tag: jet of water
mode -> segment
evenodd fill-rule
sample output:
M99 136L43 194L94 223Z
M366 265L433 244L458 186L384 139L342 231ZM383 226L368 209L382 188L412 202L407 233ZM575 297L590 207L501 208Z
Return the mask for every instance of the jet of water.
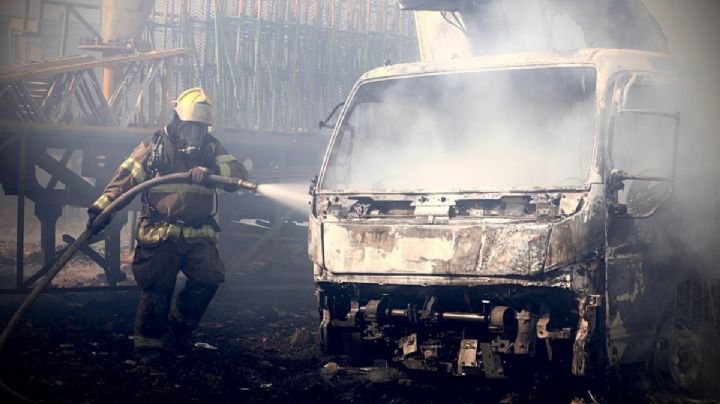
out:
M280 203L286 206L303 212L307 210L308 205L310 201L310 197L307 191L307 185L300 183L279 183L277 184L260 184L257 188L257 194L261 195Z

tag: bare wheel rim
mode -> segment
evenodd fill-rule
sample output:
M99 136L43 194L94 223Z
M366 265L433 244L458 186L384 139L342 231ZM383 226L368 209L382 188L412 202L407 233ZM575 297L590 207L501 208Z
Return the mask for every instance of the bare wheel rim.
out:
M657 339L654 355L654 362L655 372L659 382L666 387L670 387L676 390L686 390L692 388L699 380L703 365L703 355L700 341L690 320L684 317L675 317L668 320L663 327Z

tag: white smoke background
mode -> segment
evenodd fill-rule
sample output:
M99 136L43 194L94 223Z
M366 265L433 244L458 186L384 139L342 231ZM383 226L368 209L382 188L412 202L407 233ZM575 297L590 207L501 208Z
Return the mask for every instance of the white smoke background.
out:
M516 53L533 51L554 50L561 51L589 47L579 26L565 14L548 15L543 8L546 2L533 0L529 1L509 0L503 0L489 3L484 7L481 22L474 24L465 24L466 34L477 39L472 41L472 46L477 54L497 54Z
M412 100L394 95L401 89L389 87L381 106L354 112L350 122L355 128L352 148L341 151L353 155L349 161L332 161L323 187L350 190L471 190L516 187L541 187L578 185L587 179L590 151L585 141L593 131L583 106L587 100L577 99L553 110L551 101L534 98L536 87L520 88L507 77L497 76L494 82L471 85L469 81L454 77L442 78L444 90L433 95L431 100ZM685 80L670 94L681 115L677 167L672 199L664 209L669 212L664 226L655 227L656 231L667 233L665 239L677 245L656 245L661 248L682 246L695 259L700 258L708 272L720 274L715 264L720 253L720 81L720 2L711 0L678 1L647 0L643 3L658 22L668 40L668 48ZM613 41L624 41L628 44L657 44L657 39L645 41L632 35L656 35L632 26L628 16L610 12L608 7L598 3L597 10L605 10L594 19L592 13L572 12L549 15L541 5L559 2L527 1L524 7L513 7L513 0L502 0L486 10L482 32L466 31L470 35L476 34L476 54L552 51L568 52L585 47L613 47ZM645 126L645 133L621 139L628 156L616 155L617 163L634 160L640 171L630 174L665 175L670 158L667 134L673 131L673 120L657 118L653 125ZM363 134L362 119L374 121L375 128L387 128L386 133ZM628 28L627 36L602 31L612 26ZM349 133L346 129L339 148L349 148ZM582 28L587 29L589 20L593 30L587 38ZM596 6L585 0L579 3L591 10ZM536 115L548 114L547 119L537 119ZM586 19L576 23L570 16ZM348 163L350 176L344 175ZM658 104L649 97L648 104Z
M683 105L678 154L678 166L672 206L674 213L673 231L695 258L701 259L701 265L706 272L720 277L720 270L717 264L720 254L720 144L720 52L720 2L712 0L677 1L659 0L647 0L646 4L660 24L668 39L670 52L680 64L684 75L688 79L687 86L678 96Z
M372 83L360 89L359 97L361 101L353 106L347 127L343 128L336 158L330 161L328 177L322 187L357 191L420 190L488 191L512 188L555 187L581 186L588 177L595 123L594 94L595 75L593 69L571 68L560 71L547 69L467 73L395 80L393 84Z

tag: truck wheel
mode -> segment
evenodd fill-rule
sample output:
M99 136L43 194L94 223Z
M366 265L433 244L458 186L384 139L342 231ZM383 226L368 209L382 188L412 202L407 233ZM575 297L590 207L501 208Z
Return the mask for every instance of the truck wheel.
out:
M344 353L348 355L350 364L357 367L370 365L370 361L367 355L366 345L363 340L361 332L349 332L344 334L345 347L344 348Z
M691 392L696 388L701 377L704 364L704 354L701 341L696 328L687 317L670 317L662 326L656 340L652 360L652 369L658 386L672 392Z
M327 356L343 354L343 348L342 344L341 337L335 329L331 327L325 327L321 325L320 330L320 346L321 354Z

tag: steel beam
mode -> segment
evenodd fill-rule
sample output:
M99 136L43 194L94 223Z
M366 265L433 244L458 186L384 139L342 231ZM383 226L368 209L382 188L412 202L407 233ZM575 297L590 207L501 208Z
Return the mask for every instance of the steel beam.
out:
M37 165L44 170L59 179L65 186L73 192L85 197L88 205L93 201L97 193L92 185L87 182L71 170L50 156L44 151L42 151L35 156Z
M57 221L62 213L62 202L58 196L58 192L46 191L42 194L42 198L35 203L35 215L40 220L41 226L41 249L43 256L43 266L49 268L55 260L55 251L56 241L55 237Z
M65 113L65 111L71 103L79 82L82 80L82 76L86 73L83 71L79 71L77 72L69 73L71 76L70 80L66 88L63 88L63 94L60 96L62 97L55 113L51 117L52 122L56 122L60 121Z
M20 137L20 135L15 134L11 134L8 138L0 142L0 153L3 151L7 148L13 145Z
M90 79L90 86L92 90L97 98L98 102L98 106L103 117L105 121L112 125L119 125L118 120L111 109L109 105L105 100L105 98L94 70L88 70L87 73Z
M64 151L59 161L62 166L66 166L75 149L69 148ZM51 177L45 189L48 191L52 191L57 184L58 180L57 176L56 176L51 173Z
M30 69L31 65L26 65L18 66L11 71L0 74L0 82L23 80L39 76L48 76L57 74L74 72L80 70L87 70L104 67L114 66L120 64L166 58L187 56L191 53L189 49L182 48L178 49L155 51L137 54L117 56L59 66L43 67L42 63Z
M81 252L100 266L104 268L107 267L107 263L104 257L102 256L88 245L86 244L81 246L79 251ZM69 235L66 234L62 236L63 242L67 243L68 246L76 241L76 239Z
M25 234L24 230L25 206L25 189L27 154L26 136L21 135L20 142L18 173L18 185L17 206L16 239L17 243L16 250L16 288L22 288L24 279L24 238Z
M100 38L101 36L89 22L77 11L73 5L67 5L66 10L73 14L80 23L96 38Z
M146 94L149 88L150 84L155 78L157 74L160 69L159 62L156 62L151 64L146 76L141 83L136 102L134 104L135 107L133 111L129 113L123 118L121 122L121 126L127 126L134 115L137 116L137 112L140 108L143 96Z
M67 6L63 15L63 19L61 35L60 42L60 55L65 57L66 52L67 38L69 31L69 12Z
M95 10L99 10L101 8L97 5L82 3L78 3L65 1L55 0L42 0L43 5L52 5L62 7L66 7L68 6L76 8L82 8Z

